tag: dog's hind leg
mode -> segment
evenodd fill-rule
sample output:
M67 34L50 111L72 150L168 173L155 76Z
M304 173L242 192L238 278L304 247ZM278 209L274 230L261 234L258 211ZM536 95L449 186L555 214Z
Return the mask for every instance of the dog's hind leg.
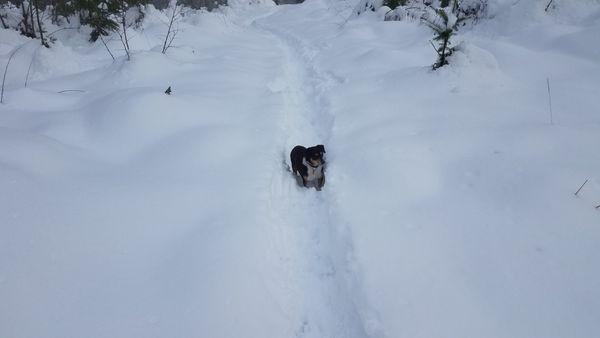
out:
M294 174L296 181L298 185L298 186L302 187L305 186L305 183L301 175L295 174Z

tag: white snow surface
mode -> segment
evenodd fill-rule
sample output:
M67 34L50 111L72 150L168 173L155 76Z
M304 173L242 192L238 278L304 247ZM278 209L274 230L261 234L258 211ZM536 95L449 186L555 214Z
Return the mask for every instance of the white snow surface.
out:
M348 1L308 0L300 5L277 6L268 2L239 1L215 13L187 13L174 46L165 56L160 52L167 16L149 7L144 26L133 34L133 59L127 62L114 37L109 43L118 58L113 62L101 43L89 44L84 31L64 30L50 50L11 31L0 30L0 62L5 66L10 52L25 42L9 67L5 100L0 109L0 338L72 337L99 338L233 337L592 338L600 332L600 187L600 113L600 7L597 0L561 1L547 14L544 1L494 1L488 18L455 37L462 42L450 65L431 72L435 58L429 29L414 22L382 22L380 12L353 17ZM327 152L327 180L323 191L300 188L284 166L292 146L324 144ZM550 83L553 115L550 122L547 79ZM23 83L31 63L27 88ZM162 93L171 85L172 95Z

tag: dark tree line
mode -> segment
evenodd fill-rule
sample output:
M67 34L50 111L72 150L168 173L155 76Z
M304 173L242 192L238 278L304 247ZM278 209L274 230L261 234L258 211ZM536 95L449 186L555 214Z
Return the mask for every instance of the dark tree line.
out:
M127 29L132 23L128 21L133 16L138 23L143 19L144 13L141 9L143 5L154 4L159 10L169 7L169 0L13 0L9 1L0 0L0 24L4 29L13 28L19 30L23 35L33 38L39 38L44 46L49 47L49 43L47 33L44 27L44 19L50 19L55 25L69 24L76 17L81 25L87 25L92 28L89 41L93 42L113 32L118 33L126 53L129 57L129 47ZM178 5L191 8L204 8L211 10L221 5L225 5L228 0L178 0ZM19 13L18 17L9 18L9 8L14 13Z
M223 5L227 5L227 0L178 0L178 4L184 7L195 9L199 9L203 8L210 11L218 7ZM149 3L153 4L157 9L163 9L168 7L170 0L151 0Z

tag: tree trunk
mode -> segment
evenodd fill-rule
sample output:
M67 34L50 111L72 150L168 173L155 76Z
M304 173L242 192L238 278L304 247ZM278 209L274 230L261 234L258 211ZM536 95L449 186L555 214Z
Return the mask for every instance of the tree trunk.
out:
M29 22L31 22L30 29L31 27L31 33L33 36L33 38L36 38L34 21L33 10L33 6L31 0L29 3L29 11L28 15L30 16L30 20L28 19Z
M40 33L41 43L44 46L48 48L49 48L49 44L46 42L44 38L42 25L39 14L39 0L35 0L36 14L37 21L38 25L38 29Z
M30 19L30 13L23 3L21 6L22 15L22 19L19 25L20 25L21 34L28 37L32 38L36 38L35 33L32 29L32 23L30 24L31 20Z

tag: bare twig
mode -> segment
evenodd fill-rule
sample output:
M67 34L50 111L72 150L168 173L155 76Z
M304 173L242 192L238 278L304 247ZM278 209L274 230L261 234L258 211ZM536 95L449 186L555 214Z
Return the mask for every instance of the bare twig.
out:
M590 179L586 179L585 181L575 193L574 195L577 196L580 191L588 181Z
M112 53L106 43L102 37L102 35L99 36L99 37L101 41L104 45L106 49L112 58L114 62L115 58L114 55Z
M551 125L553 125L553 115L552 106L551 95L549 78L547 78L547 87L549 103L549 107L550 121Z
M121 14L124 40L124 45L126 49L127 57L128 55L128 60L130 60L130 52L129 54L130 48L129 43L127 35L126 13L125 9L122 8L121 10Z
M172 2L173 8L170 19L168 27L168 30L163 44L162 53L166 55L166 51L171 47L173 41L179 30L178 29L174 30L172 29L177 17L181 14L181 7L178 6L178 0L177 2L176 0Z
M599 209L600 209L600 205L599 205L594 208Z
M30 62L28 68L25 80L24 87L27 87L28 83L28 80L29 76L32 66L37 54L38 48L35 49Z
M127 38L125 34L125 36L122 35L120 31L117 31L118 36L119 34L120 40L123 46L127 56L127 60L130 60L130 52L128 46Z
M2 85L0 95L0 103L4 103L3 99L4 97L4 93L6 77L9 66L12 59L17 52L23 47L31 41L22 44L13 50L13 51L10 55L4 70Z
M71 89L67 89L69 90L63 90L56 93L74 92L85 92L85 90Z
M545 9L545 11L546 13L554 0L550 0L547 5Z
M126 53L128 62L131 59L129 41L127 34L127 28L128 26L126 20L127 6L124 0L120 1L120 10L119 14L120 24L121 28L116 30L116 31L120 38L122 44Z
M176 30L174 30L172 35L171 36L171 37L167 45L167 48L165 49L165 53L167 49L171 47L174 40L176 36L179 31L178 29Z

